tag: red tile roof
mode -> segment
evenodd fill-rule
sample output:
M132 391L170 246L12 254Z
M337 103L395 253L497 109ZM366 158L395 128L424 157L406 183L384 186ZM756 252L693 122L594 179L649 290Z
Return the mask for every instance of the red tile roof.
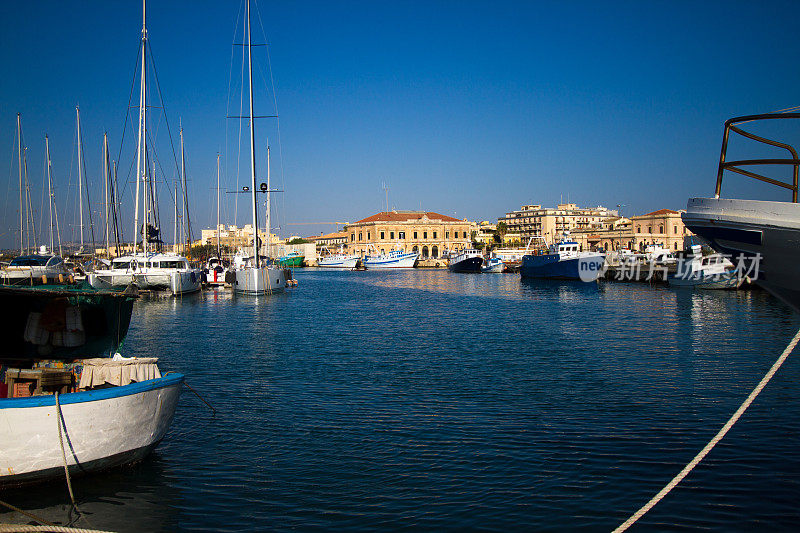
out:
M641 216L654 216L668 214L679 214L677 213L679 212L668 209L663 209L644 215Z
M356 224L375 222L396 222L415 221L419 220L425 216L429 219L434 219L446 222L464 222L455 218L433 212L409 211L391 211L389 212L383 212L370 216L355 223Z

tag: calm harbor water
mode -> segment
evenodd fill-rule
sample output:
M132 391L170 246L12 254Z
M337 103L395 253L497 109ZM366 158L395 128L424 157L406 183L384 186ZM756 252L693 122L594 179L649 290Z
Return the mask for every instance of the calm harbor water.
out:
M71 512L64 483L2 493L1 499L57 523L121 531L294 530L316 529L610 531L655 494L705 445L754 387L800 327L800 319L764 291L696 292L637 284L521 281L517 275L462 275L445 271L359 272L297 270L298 287L282 295L254 298L209 291L189 298L138 301L123 354L160 357L160 368L186 373L187 383L216 408L216 415L185 388L170 434L142 464L72 483L83 516ZM796 530L800 521L800 352L792 356L734 429L683 483L638 523L631 531L705 529L715 531ZM1 512L0 522L28 522L16 513Z

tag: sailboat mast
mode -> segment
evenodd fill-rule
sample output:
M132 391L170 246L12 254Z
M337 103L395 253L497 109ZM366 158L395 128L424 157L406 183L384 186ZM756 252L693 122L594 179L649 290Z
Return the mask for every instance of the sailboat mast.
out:
M105 249L107 259L110 255L109 250L109 216L110 212L109 197L108 193L109 191L109 153L108 148L107 133L104 133L103 144L103 148L104 156L103 160L104 170L104 194L105 216Z
M217 221L216 225L217 241L217 257L221 262L222 258L221 256L220 235L220 155L218 152L217 157Z
M178 190L177 179L175 182L175 198L174 221L174 233L173 248L173 252L178 253L178 244L180 241L178 234L178 201L177 203L178 195Z
M19 188L20 232L20 255L24 255L24 216L23 193L23 169L22 146L21 114L17 112L18 143L19 171Z
M53 225L53 199L51 175L51 163L49 149L49 140L47 135L45 136L46 152L46 160L48 191L49 219L50 227L49 238L50 252L54 254Z
M83 252L84 244L83 210L83 176L82 172L83 170L81 133L80 122L80 116L79 107L76 105L77 134L78 152L78 167L79 199L79 220L80 242L80 252Z
M142 27L141 46L141 66L140 89L138 134L137 157L136 192L136 198L134 220L135 227L134 231L133 252L135 253L138 242L139 230L139 220L140 186L144 183L146 171L144 166L147 162L143 160L143 153L146 149L146 73L146 42L147 38L146 21L146 0L143 0L142 19L143 23ZM144 253L146 254L147 248L146 227L142 234L143 239L142 244ZM144 209L145 203L144 194L142 197L142 206Z
M268 252L268 256L271 242L271 201L270 190L270 171L271 167L270 162L270 148L268 143L267 150L267 181L266 204L266 237L267 241L266 243Z
M188 208L188 195L186 174L185 165L185 158L183 132L182 125L180 131L181 155L181 169L183 193L183 212L185 227L185 232L184 236L185 240L186 254L189 259L191 259L190 252L190 243L191 239L189 223L190 224ZM176 204L177 202L177 194L176 196Z
M248 0L246 5L247 13L247 28L249 76L249 102L250 124L251 158L251 193L252 203L253 233L254 267L259 268L258 231L256 193L255 147L254 132L254 115L253 92L252 69L251 21L250 18L250 0Z

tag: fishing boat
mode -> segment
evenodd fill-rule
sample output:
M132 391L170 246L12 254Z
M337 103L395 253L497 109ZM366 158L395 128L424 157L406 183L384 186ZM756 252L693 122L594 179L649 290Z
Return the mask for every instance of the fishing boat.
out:
M504 272L505 265L502 259L498 257L491 257L485 260L485 264L481 268L481 273L500 273Z
M701 245L693 245L687 258L678 262L677 272L667 278L667 282L670 286L679 287L716 290L725 290L736 289L742 284L743 280L736 272L732 263L720 253L703 256Z
M0 287L0 327L4 341L0 347L0 428L0 488L50 481L58 477L83 475L140 460L156 446L167 432L173 417L184 378L182 374L161 375L154 358L111 358L127 333L136 292L133 288L123 291L101 291L85 286Z
M277 258L276 262L279 266L286 267L302 267L305 257L297 251L291 251L283 256Z
M741 259L743 274L800 312L800 286L797 281L797 266L800 259L800 249L795 245L800 239L800 205L798 201L798 167L800 163L796 147L775 139L775 135L785 135L788 126L796 128L800 113L770 113L731 118L725 122L721 152L713 198L690 198L682 218L687 228L709 242L713 248L732 257L738 263ZM721 197L723 179L726 171L737 173L791 191L791 201L769 201L749 199L727 199ZM748 148L751 154L754 147L788 152L788 157L730 160L728 149L731 132L753 142ZM787 169L793 177L790 183L778 179L760 169ZM748 123L747 131L741 127Z
M329 252L326 247L323 251L327 253L319 257L317 261L318 266L330 268L344 268L353 269L357 267L360 259L360 256L356 254L345 254L343 248L340 248L339 252L334 254Z
M362 263L366 269L372 269L407 268L414 268L416 262L419 257L419 253L415 252L406 252L396 249L385 253L365 256Z
M270 294L284 291L287 285L287 275L283 268L277 268L262 261L259 254L257 230L253 233L252 255L248 258L240 257L234 266L234 270L231 277L234 293L256 295ZM252 227L258 229L258 223L256 193L257 188L256 183L255 132L253 94L251 23L250 2L248 0L246 4L247 38L249 93L250 152L251 184L250 188L252 212ZM268 184L263 184L267 195L269 207L270 188ZM270 224L267 220L267 238L270 233Z
M601 253L580 251L580 245L576 242L569 239L569 232L564 232L562 239L548 246L547 253L539 254L527 254L523 256L520 271L522 278L538 278L572 280L595 281L601 273L605 262L605 256Z
M471 249L465 249L449 257L448 269L452 272L465 273L480 273L483 262L483 258L481 253L479 250Z

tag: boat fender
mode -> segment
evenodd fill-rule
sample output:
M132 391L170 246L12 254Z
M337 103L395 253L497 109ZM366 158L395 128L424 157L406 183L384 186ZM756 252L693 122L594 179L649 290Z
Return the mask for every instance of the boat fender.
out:
M235 272L231 271L227 271L225 274L225 283L231 284L235 284L236 278Z

